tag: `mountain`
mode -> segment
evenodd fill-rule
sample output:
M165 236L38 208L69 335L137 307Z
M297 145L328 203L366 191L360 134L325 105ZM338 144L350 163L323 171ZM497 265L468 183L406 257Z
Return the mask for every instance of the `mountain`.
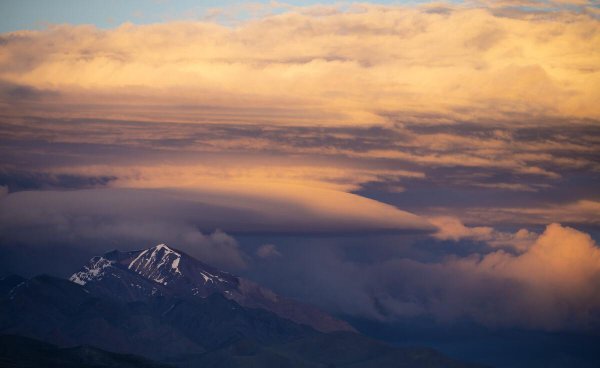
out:
M144 301L126 302L112 298L98 297L83 287L67 280L46 276L37 276L18 285L0 300L0 332L6 334L18 334L65 346L85 344L120 353L129 353L164 360L172 356L210 351L242 338L249 338L260 344L270 344L288 341L317 333L307 326L300 325L264 310L245 308L219 294L213 294L205 298L187 298L157 296Z
M325 322L335 325L338 321L313 307L282 298L271 291L249 281L215 269L175 249L160 245L144 250L129 252L113 251L93 259L69 280L43 275L27 279L13 276L0 279L0 334L13 336L0 349L0 366L26 367L45 366L133 367L166 364L176 367L247 368L253 367L310 368L349 367L465 368L475 366L456 361L430 349L396 348L351 331L322 332L307 323L300 323L287 316L318 316L318 326ZM16 336L43 341L20 340Z
M195 367L248 368L253 367L318 368L351 366L357 368L390 367L435 368L449 367L458 368L476 367L449 358L429 349L396 348L353 332L322 333L311 328L280 317L263 309L246 308L218 293L214 293L204 298L184 298L155 295L144 300L128 301L95 295L84 287L68 280L42 275L21 282L0 297L0 333L34 338L63 347L88 346L83 351L103 359L108 358L97 351L136 355L182 368ZM40 353L38 347L25 345L22 360L10 352L13 366L19 367L26 366L32 356L40 362L61 360L65 351L72 350L55 349ZM52 364L32 364L28 366L52 366ZM96 366L91 364L81 362L81 366Z
M172 366L161 363L153 362L144 358L132 355L118 354L87 346L78 346L70 348L63 348L37 340L19 336L9 335L0 335L0 366L8 368L31 368L35 367L78 368L82 367L105 368L168 368Z
M179 366L186 368L202 367L221 368L256 367L315 368L333 368L337 367L360 368L481 368L483 366L456 361L432 349L422 348L396 348L356 333L346 332L336 332L327 334L319 334L302 338L286 343L267 346L262 346L250 340L239 340L232 344L197 356L187 356L182 362L177 362Z
M274 292L251 281L216 269L199 261L183 252L169 247L163 243L149 249L127 252L114 251L92 258L88 264L71 276L70 280L85 287L94 294L110 297L114 297L127 301L137 301L154 296L166 296L184 298L203 298L216 293L236 302L244 307L264 309L286 319L309 326L321 332L344 331L355 331L348 323L335 318L313 306L282 297Z
M4 277L0 278L0 296L7 294L11 290L15 287L15 286L27 280L25 278L15 275L11 275Z

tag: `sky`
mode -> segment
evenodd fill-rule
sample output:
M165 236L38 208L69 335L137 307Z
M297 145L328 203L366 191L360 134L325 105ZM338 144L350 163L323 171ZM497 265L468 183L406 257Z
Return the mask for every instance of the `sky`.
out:
M515 329L538 333L598 334L600 323L600 9L597 1L481 1L459 2L205 2L179 1L84 2L5 1L0 4L0 263L2 273L70 275L90 257L113 249L138 249L164 242L228 271L248 276L287 296L309 301L331 312L368 323L389 325L426 320L437 326L464 324L493 331Z
M282 2L272 1L208 0L199 1L195 0L132 0L126 1L108 0L92 0L84 2L75 0L59 0L55 1L35 0L5 0L0 6L3 11L0 15L0 32L6 32L29 29L41 29L50 24L92 24L100 28L109 29L124 23L149 24L160 22L187 20L208 20L221 22L226 24L249 19L253 17L281 13L292 7L314 6L328 3L340 6L346 6L354 2L324 2L316 0L295 0ZM418 0L410 1L379 0L373 3L382 4L414 4L427 2Z

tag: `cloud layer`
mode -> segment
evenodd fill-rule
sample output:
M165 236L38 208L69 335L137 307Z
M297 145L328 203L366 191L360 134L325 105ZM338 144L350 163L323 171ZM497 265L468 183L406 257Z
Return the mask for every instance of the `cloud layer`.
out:
M281 267L272 266L280 279L284 272L297 275L297 284L286 281L283 291L293 286L294 292L326 307L347 314L389 321L420 317L433 319L443 324L451 324L468 321L494 328L520 328L553 331L596 331L600 324L600 249L588 234L559 224L550 224L541 235L534 237L528 247L517 252L500 251L495 245L458 255L450 242L434 243L439 247L449 247L450 254L440 258L418 256L407 248L406 239L386 244L381 241L371 241L371 260L357 259L350 250L355 248L340 245L336 248L310 248L310 252L288 248L276 262L285 262Z
M140 26L126 24L111 30L101 30L88 26L59 25L43 31L22 31L2 35L0 46L0 74L2 99L7 109L14 114L50 114L69 117L103 116L117 118L198 122L269 122L281 124L357 124L390 122L398 116L434 121L488 119L525 120L532 116L545 116L599 119L600 111L596 102L600 97L600 55L596 46L600 41L599 20L592 15L570 11L543 12L521 11L501 12L494 8L451 5L402 7L396 6L354 5L346 8L296 8L281 14L252 20L230 27L204 22L177 22Z
M307 187L291 186L287 187L251 184L240 187L230 184L214 182L204 188L195 186L194 190L172 189L93 189L70 191L26 191L9 194L0 201L1 232L5 238L27 243L52 239L74 242L94 239L131 238L136 240L155 241L159 239L174 240L188 244L194 244L194 234L200 231L209 233L219 229L236 234L342 234L378 232L393 232L426 233L435 229L426 220L388 205L348 193Z

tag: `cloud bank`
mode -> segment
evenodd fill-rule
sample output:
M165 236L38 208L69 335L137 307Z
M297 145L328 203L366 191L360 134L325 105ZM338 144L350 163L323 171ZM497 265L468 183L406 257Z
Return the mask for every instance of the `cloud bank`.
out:
M426 220L388 205L351 194L335 191L291 185L287 187L249 184L242 188L222 183L211 183L212 185L192 190L174 189L127 189L121 188L66 191L27 191L11 193L0 200L1 233L4 238L29 243L46 240L81 242L97 239L127 238L154 241L158 239L173 240L187 244L194 244L194 235L201 231L207 233L220 229L235 234L344 234L378 232L394 232L425 233L435 229Z
M382 253L374 261L358 260L343 246L324 248L316 246L308 251L282 250L281 262L286 262L277 269L277 277L286 272L296 275L297 284L288 281L283 289L293 287L295 292L323 306L341 313L389 321L420 317L433 319L442 324L452 324L468 321L494 328L519 328L552 331L596 331L600 324L600 249L588 234L559 224L550 224L541 235L535 237L528 248L515 252L508 252L493 246L484 252L471 252L462 255L450 254L438 259L419 259L406 250L399 251L407 245L399 242L387 245L373 241L377 246L368 248L371 254ZM446 243L436 243L441 247L448 247Z
M125 24L109 31L87 26L56 25L42 31L20 31L2 35L0 41L1 98L5 110L14 115L48 114L66 117L97 116L156 121L301 124L324 125L390 123L398 117L434 121L490 119L523 122L533 116L599 119L600 80L599 21L593 14L583 11L537 11L513 9L509 12L488 6L430 5L406 7L358 4L347 7L315 8L293 8L284 13L251 20L229 27L207 22L174 22L140 26Z

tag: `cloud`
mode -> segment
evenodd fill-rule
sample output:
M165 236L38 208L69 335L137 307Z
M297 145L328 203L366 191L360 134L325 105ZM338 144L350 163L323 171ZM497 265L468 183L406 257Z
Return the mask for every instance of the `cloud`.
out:
M226 182L213 180L202 186L196 186L192 189L167 189L113 188L58 191L24 191L7 194L0 199L0 243L3 248L20 247L63 247L80 248L88 252L100 253L113 249L137 249L164 242L184 250L208 263L230 270L239 270L246 267L248 258L231 235L250 234L260 235L271 234L297 235L377 233L382 232L407 233L420 233L432 231L433 227L424 219L391 206L355 195L333 190L295 185L271 185L264 183L245 183L232 180ZM258 250L261 257L274 257L280 253L273 245L266 245Z
M299 124L310 125L359 125L388 122L389 115L436 116L458 120L495 119L513 121L516 113L526 117L539 116L600 118L597 102L600 98L597 42L600 36L597 19L582 12L563 10L537 17L524 10L512 9L512 17L484 7L447 6L444 12L435 11L429 6L381 6L360 4L337 11L295 8L280 14L253 19L230 27L204 22L175 22L138 26L127 23L109 31L87 26L60 25L41 31L22 31L1 35L0 79L7 85L20 86L20 91L53 90L56 94L10 106L9 111L13 114L73 117L98 116L156 121Z
M446 240L459 241L463 239L468 239L486 243L494 247L502 247L516 250L520 252L527 251L537 238L538 234L531 232L526 229L519 229L516 233L502 232L498 231L491 227L485 226L467 227L458 218L445 216L438 217L428 218L431 223L438 227L438 231L432 235L437 239Z
M456 241L465 238L473 238L477 240L489 240L494 229L490 227L466 227L459 219L450 217L436 217L429 220L438 227L438 231L433 236L442 240L452 240Z
M288 249L293 253L279 260L275 273L278 279L286 280L282 289L288 293L293 292L326 308L345 314L389 321L418 317L431 318L443 324L468 321L494 328L518 328L554 331L595 331L600 324L600 249L587 233L557 224L550 224L527 248L519 252L510 252L500 249L493 249L484 253L450 254L440 258L416 256L406 249L408 239L398 240L393 244L387 244L388 250L371 260L357 258L342 245L325 247L315 244L309 251ZM381 252L386 244L371 240L370 252Z
M436 266L416 265L411 266L421 272L428 270L434 273L432 285L425 286L428 290L424 294L431 293L437 286L442 288L442 300L429 299L427 308L439 317L452 319L466 316L491 326L518 326L551 330L570 329L589 329L600 322L600 295L597 291L600 284L600 250L588 234L557 224L551 224L546 229L525 252L515 255L500 250L486 255L452 259ZM449 277L452 281L444 282L438 277ZM432 299L433 294L427 296Z
M386 128L286 127L270 125L255 126L224 124L202 124L146 123L123 121L43 119L26 118L21 120L3 119L0 130L6 136L3 166L10 167L18 159L28 156L28 167L21 165L19 169L3 170L6 174L27 181L26 175L45 180L45 187L56 187L74 182L70 176L90 181L89 186L118 180L120 186L169 185L168 180L175 176L186 185L218 178L238 177L247 180L282 180L354 192L369 183L382 183L381 188L396 192L398 188L408 189L406 182L443 182L447 185L494 191L539 192L549 187L560 185L575 172L590 176L600 170L597 157L599 130L591 125L573 127L567 131L557 126L510 128L493 125L459 123L424 127L418 124ZM26 169L44 172L27 174ZM64 155L65 149L75 154ZM42 148L44 160L39 159Z
M537 206L521 207L495 207L491 208L473 207L466 208L461 211L460 217L466 221L476 223L481 221L483 215L488 223L505 224L543 224L554 221L565 223L576 224L596 225L600 224L600 202L594 199L582 199L571 202L539 204Z
M140 189L180 188L190 190L223 184L242 188L250 183L282 188L277 191L295 193L290 188L297 186L352 193L390 203L420 215L457 217L469 225L487 226L494 224L545 224L553 222L591 224L598 216L592 205L596 198L595 184L598 174L599 130L590 124L565 129L558 126L509 128L496 125L462 123L439 125L406 124L398 127L300 127L262 125L147 123L134 121L72 120L41 118L8 119L3 117L0 132L5 138L0 163L0 185L8 186L11 191L38 189L78 189L102 187Z
M190 213L179 214L178 210L192 210L181 203L170 203L167 195L149 192L94 190L56 192L32 191L11 193L0 200L0 243L5 247L21 246L48 247L64 247L81 248L88 252L102 253L114 249L137 249L165 242L181 248L210 263L230 269L244 268L246 264L245 257L234 239L215 227L202 232L196 224L190 223Z
M468 5L444 4L404 6L380 6L359 4L309 8L274 5L280 13L261 16L226 26L208 22L171 22L139 26L128 23L107 31L89 26L56 25L40 31L21 31L0 35L0 90L2 149L0 184L15 190L76 188L105 186L127 188L193 187L209 181L278 182L284 189L294 185L357 193L375 199L382 191L390 202L405 205L419 188L498 193L527 206L540 197L552 203L558 202L550 188L569 186L582 174L586 189L560 201L595 200L587 188L600 170L598 155L599 83L598 18L567 6L557 11L533 11L522 3L498 4L482 2ZM439 197L422 195L421 207L434 207ZM549 216L542 223L563 220ZM498 10L511 7L510 15Z
M0 169L0 183L5 185L7 191L15 191L37 189L77 189L99 187L105 186L117 177L101 176L92 176L65 174L60 173L42 172L24 170Z
M278 251L276 246L272 244L262 244L256 251L256 255L259 257L264 259L281 257L282 256L280 252Z
M75 241L79 236L89 239L110 239L114 237L125 237L157 241L166 236L170 239L179 239L187 243L193 243L185 233L210 232L220 229L235 234L323 234L374 232L427 232L434 229L426 220L388 205L351 194L337 191L293 185L285 186L252 183L239 188L238 183L212 182L202 187L197 187L193 190L171 189L126 189L118 188L65 191L31 191L11 193L0 201L0 212L3 236L31 242L58 237ZM40 228L40 232L28 231L33 227Z
M372 168L347 167L343 164L327 163L308 165L304 162L289 162L285 165L274 160L259 158L241 163L242 159L235 156L235 159L225 159L213 164L205 163L188 163L164 165L165 164L144 163L137 165L102 165L70 166L53 168L51 175L37 175L42 177L51 176L62 178L67 177L81 177L79 181L100 182L103 177L104 182L114 187L131 188L162 188L172 186L183 188L201 188L209 183L234 182L241 186L245 183L259 183L278 186L296 185L338 191L348 192L359 189L363 183L391 180L420 179L425 175L417 171L399 169L395 170ZM228 147L224 144L218 150L226 151ZM173 183L174 176L178 178L177 182Z
M600 250L588 234L557 224L550 224L545 231L525 253L518 255L513 255L500 251L488 254L480 258L458 259L447 262L444 266L446 270L459 276L457 282L466 281L467 288L462 293L472 304L455 305L463 310L456 309L452 313L461 314L465 311L484 323L493 325L514 324L535 328L554 329L588 328L600 322L600 295L597 291L600 286ZM489 280L492 288L506 285L499 298L492 298L498 305L494 306L484 299L490 296L485 290L477 290L483 280ZM511 300L501 300L503 295L509 296ZM477 305L484 302L486 306Z
M239 270L247 267L247 256L240 248L236 239L221 230L217 229L208 235L205 235L199 231L190 231L180 234L175 241L190 250L192 255L211 264L233 270Z

